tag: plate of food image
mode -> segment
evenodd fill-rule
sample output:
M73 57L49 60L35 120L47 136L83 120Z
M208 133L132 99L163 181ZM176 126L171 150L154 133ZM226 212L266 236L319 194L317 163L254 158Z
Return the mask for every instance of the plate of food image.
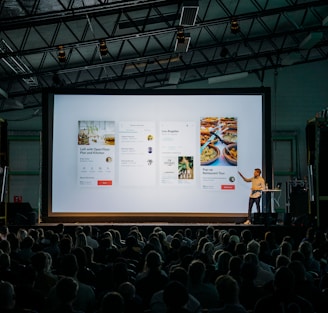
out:
M237 165L238 154L237 145L238 144L229 144L222 150L223 155L229 164L233 165Z
M212 136L211 132L205 131L207 132L201 131L200 138L200 142L201 146L205 144L210 138ZM220 140L218 138L214 138L216 139L211 140L210 144L214 145L215 144Z
M213 145L209 144L209 145L205 147L200 156L201 164L202 165L207 165L211 164L217 160L220 156L220 152L219 148Z

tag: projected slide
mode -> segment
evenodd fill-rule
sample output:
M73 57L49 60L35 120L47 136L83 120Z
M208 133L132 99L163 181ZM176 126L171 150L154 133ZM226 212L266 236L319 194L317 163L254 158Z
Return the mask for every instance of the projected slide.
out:
M163 94L105 95L55 94L50 104L49 155L49 203L52 213L187 213L246 213L251 186L240 178L238 171L249 177L253 174L254 168L262 168L264 158L263 127L263 95L210 95L206 94L186 95Z

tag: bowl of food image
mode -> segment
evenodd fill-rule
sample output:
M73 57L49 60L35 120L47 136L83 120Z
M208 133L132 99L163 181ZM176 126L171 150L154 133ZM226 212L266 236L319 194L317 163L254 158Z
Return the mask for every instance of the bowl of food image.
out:
M233 165L237 165L238 154L237 145L237 144L229 144L224 148L222 152L224 157L227 161L229 164Z
M213 134L209 131L201 131L200 134L200 144L203 145L209 140L212 135ZM216 138L214 139L209 143L213 145L217 143L219 140L220 139Z
M201 165L207 165L211 164L217 160L220 156L220 152L219 148L213 145L209 144L209 145L205 147L201 153L200 157Z
M115 136L112 134L105 134L103 137L104 143L107 145L115 145Z

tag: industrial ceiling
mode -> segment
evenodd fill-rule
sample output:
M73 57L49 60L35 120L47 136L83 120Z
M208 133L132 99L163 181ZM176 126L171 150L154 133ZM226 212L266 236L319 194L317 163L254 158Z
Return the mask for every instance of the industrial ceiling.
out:
M178 84L206 81L210 84L225 80L246 76L250 73L256 74L260 82L264 81L265 71L300 64L327 60L328 52L328 0L307 1L287 0L225 0L175 1L153 0L126 1L104 0L53 0L49 1L35 0L5 0L0 2L0 112L25 109L40 109L42 102L42 91L51 88L122 90L126 89L175 88Z

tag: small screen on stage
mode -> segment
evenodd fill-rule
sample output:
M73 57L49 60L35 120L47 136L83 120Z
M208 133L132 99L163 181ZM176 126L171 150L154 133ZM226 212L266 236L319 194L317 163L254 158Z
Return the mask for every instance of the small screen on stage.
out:
M224 214L246 213L251 186L238 175L239 170L245 177L251 177L255 168L264 169L266 165L265 144L269 131L264 128L270 126L270 119L264 111L270 111L270 105L266 100L264 89L250 90L206 90L162 91L142 92L124 91L106 94L102 93L70 92L50 92L46 94L44 121L46 132L44 137L46 162L44 174L44 202L50 215L73 214L173 214L177 213Z

